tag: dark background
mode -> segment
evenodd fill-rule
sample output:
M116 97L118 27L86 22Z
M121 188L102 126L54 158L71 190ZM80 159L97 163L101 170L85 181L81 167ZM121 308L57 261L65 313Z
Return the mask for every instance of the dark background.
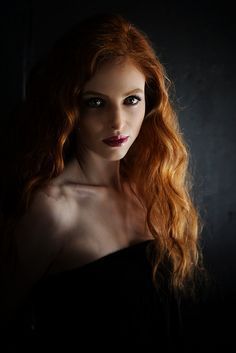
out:
M148 1L108 1L101 0L96 2L86 1L9 1L1 4L1 33L2 37L1 74L2 101L1 108L3 124L12 108L24 95L24 86L28 71L33 63L46 52L57 38L79 20L91 14L106 11L116 11L127 17L148 34L161 61L165 65L169 78L174 82L176 106L179 114L180 124L191 152L191 166L194 177L194 195L205 224L202 236L202 244L207 266L219 284L224 296L233 303L236 285L236 177L236 150L235 135L236 115L235 64L236 60L235 41L235 24L234 12L229 2L225 1L217 3L213 1L165 1L152 3Z

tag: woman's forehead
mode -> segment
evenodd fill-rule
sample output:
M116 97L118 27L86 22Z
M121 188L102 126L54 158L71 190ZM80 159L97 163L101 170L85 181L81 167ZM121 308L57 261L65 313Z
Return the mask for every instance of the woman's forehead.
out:
M111 89L114 85L118 88L122 88L122 87L128 91L129 90L137 89L138 88L143 89L145 82L145 76L137 66L128 58L117 58L106 62L99 66L92 77L85 83L83 91L92 90L103 89L106 91Z

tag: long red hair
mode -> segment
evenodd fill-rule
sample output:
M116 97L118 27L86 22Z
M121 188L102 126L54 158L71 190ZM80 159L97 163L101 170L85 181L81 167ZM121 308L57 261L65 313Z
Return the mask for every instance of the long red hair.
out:
M127 154L121 161L120 168L121 180L127 182L142 201L147 211L146 223L155 239L148 253L153 267L153 281L157 285L160 265L166 257L170 264L170 284L173 289L185 289L194 277L195 271L201 264L200 236L202 225L198 211L191 194L192 180L189 168L189 151L180 129L177 117L172 105L169 94L170 82L146 34L119 15L100 15L85 21L74 27L57 42L49 53L47 59L42 61L31 70L26 88L26 97L18 114L18 127L21 131L15 156L16 162L11 170L12 189L15 202L8 212L8 217L17 218L28 208L34 192L41 188L63 171L65 165L75 154L75 131L80 117L80 93L84 84L104 61L119 57L127 57L144 73L146 80L146 108L145 117L139 135Z

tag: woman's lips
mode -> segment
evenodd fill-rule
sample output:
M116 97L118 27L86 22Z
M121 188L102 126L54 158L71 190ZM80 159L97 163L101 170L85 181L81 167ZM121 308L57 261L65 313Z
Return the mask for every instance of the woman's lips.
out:
M109 139L104 139L103 142L110 146L114 147L118 147L125 143L128 140L129 136L126 136L120 135L118 136L114 136L107 138Z

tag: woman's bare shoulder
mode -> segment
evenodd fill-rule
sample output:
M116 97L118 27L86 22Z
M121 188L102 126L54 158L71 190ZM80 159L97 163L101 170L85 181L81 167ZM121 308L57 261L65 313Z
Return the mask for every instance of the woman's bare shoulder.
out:
M69 227L69 216L68 203L67 199L59 187L51 186L46 187L36 191L32 198L29 207L19 222L18 227L19 230L27 231L31 230L35 235L40 232L41 233L40 237L44 237L46 235L51 237L49 238L58 237L64 232L65 232L67 227Z
M29 262L35 259L42 268L47 266L57 255L60 250L63 246L65 235L68 231L71 225L70 218L70 211L65 197L58 188L50 187L52 186L38 190L34 195L29 207L16 226L15 231L15 239L19 254L23 262Z

